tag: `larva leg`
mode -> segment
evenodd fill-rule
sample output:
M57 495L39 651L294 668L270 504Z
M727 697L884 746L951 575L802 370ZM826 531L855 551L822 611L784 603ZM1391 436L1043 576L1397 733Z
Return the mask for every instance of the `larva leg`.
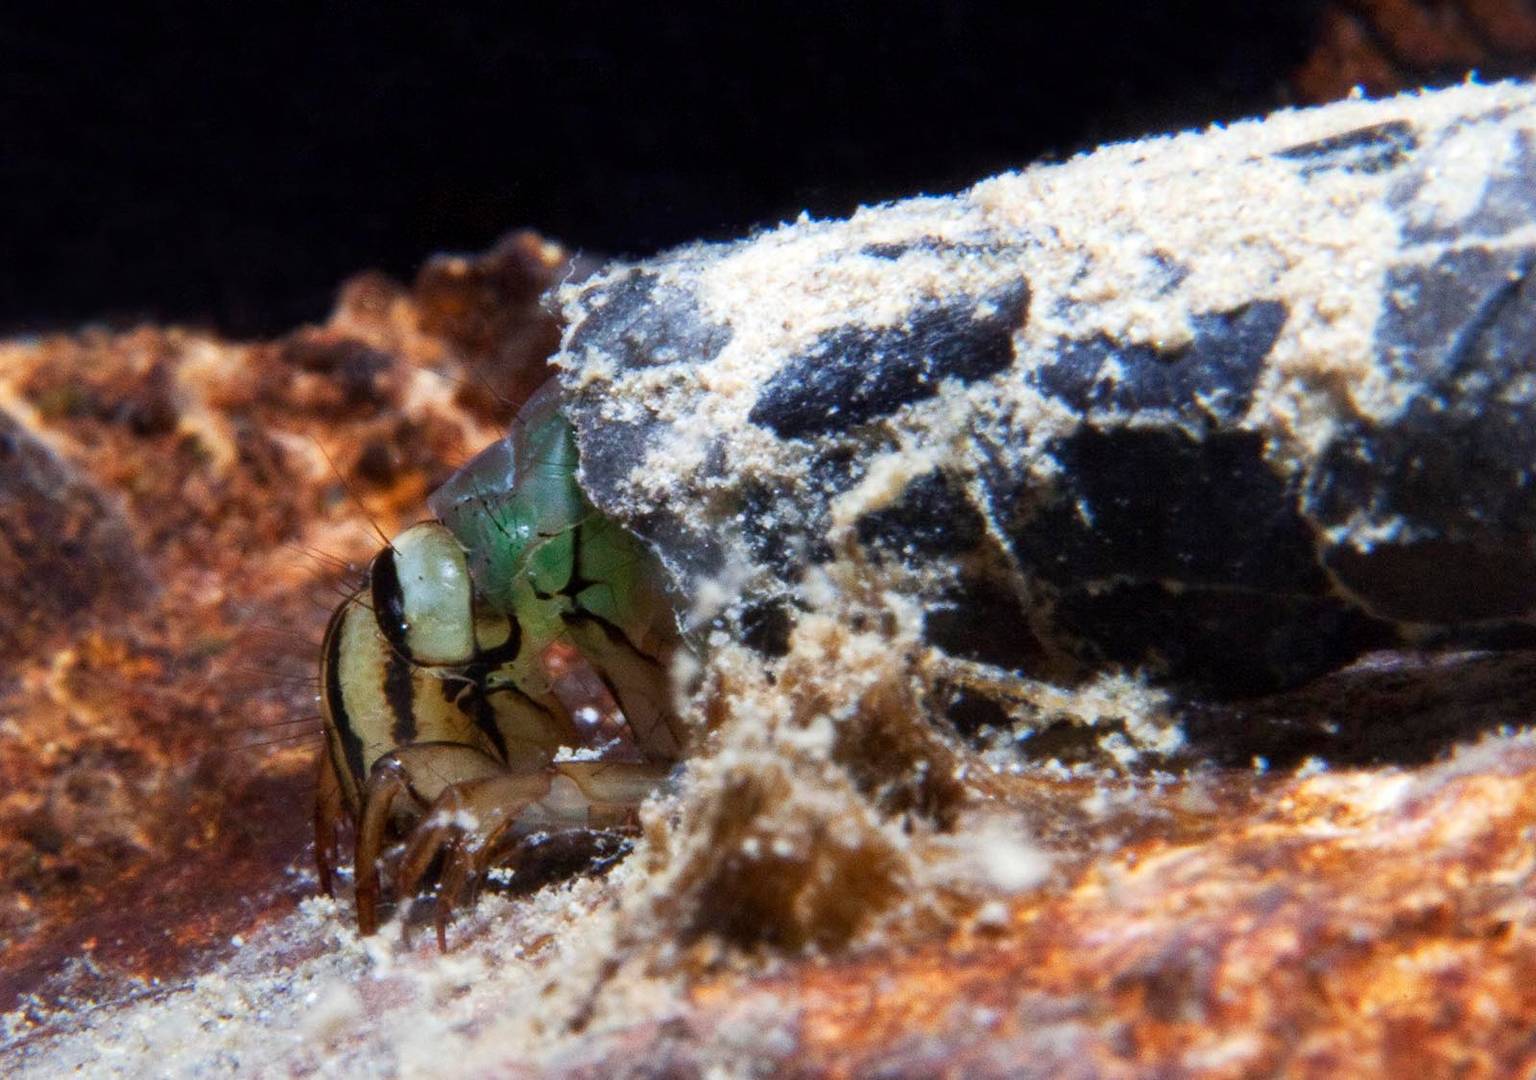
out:
M517 865L523 839L533 833L551 834L632 829L638 804L667 780L668 766L634 763L571 762L520 772L509 771L450 784L440 792L411 834L393 882L397 897L418 893L436 866L438 883L435 920L439 946L446 949L446 925L455 910L474 903L491 865Z
M337 862L337 833L342 811L342 794L335 770L328 754L323 754L320 763L314 814L316 867L321 890L328 896L334 896L334 875Z
M590 761L586 762L563 762L553 767L560 775L570 780L580 792L581 804L579 809L581 820L570 819L564 823L568 826L582 826L595 829L610 829L632 824L639 806L648 796L665 789L674 767L670 764Z
M440 947L446 947L446 923L448 915L462 904L472 903L491 861L500 850L503 837L516 826L527 807L550 790L550 774L544 769L529 773L508 773L451 784L441 792L412 834L396 873L395 887L397 896L410 896L419 891L431 869L440 860L436 921Z
M364 789L363 810L358 832L354 862L355 874L355 895L359 933L365 936L375 933L378 926L378 910L381 891L379 861L384 849L386 829L397 798L409 790L405 770L395 753L380 759L372 769Z

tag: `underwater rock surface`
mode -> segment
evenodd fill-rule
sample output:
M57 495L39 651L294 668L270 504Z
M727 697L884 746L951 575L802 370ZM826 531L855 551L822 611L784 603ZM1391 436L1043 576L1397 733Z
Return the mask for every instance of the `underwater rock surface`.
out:
M364 942L340 903L316 897L307 839L310 750L267 737L311 708L314 643L252 640L250 626L318 627L328 604L299 554L363 559L373 547L347 486L386 530L420 513L424 494L505 424L465 372L550 328L500 316L522 302L481 292L495 267L458 262L413 293L359 280L328 324L254 347L166 329L0 345L2 406L121 513L157 588L138 613L51 624L13 663L0 710L8 1009L0 1019L0 1067L13 1076L307 1074L554 1076L631 1075L1528 1075L1536 1065L1536 738L1536 654L1511 648L1524 630L1528 489L1516 473L1526 386L1523 156L1536 91L1504 86L1321 109L1200 135L1137 143L931 199L661 258L570 291L565 365L594 495L653 539L671 562L704 664L682 681L697 739L677 797L650 805L635 853L607 875L485 901L452 927L452 951L387 930ZM1346 663L1356 639L1322 633L1332 609L1392 643ZM287 675L261 696L233 677L254 659ZM1374 556L1414 547L1424 529L1439 540L1429 565ZM1141 750L1201 767L1115 770ZM1396 642L1477 642L1500 649L1420 652ZM1175 699L1176 740L1144 720ZM1106 595L1130 626L1105 634ZM1229 637L1210 629L1230 601Z

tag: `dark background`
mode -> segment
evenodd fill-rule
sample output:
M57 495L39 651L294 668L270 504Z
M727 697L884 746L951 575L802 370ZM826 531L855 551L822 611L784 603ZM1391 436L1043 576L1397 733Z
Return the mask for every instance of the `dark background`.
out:
M342 277L371 266L408 280L425 257L440 250L481 250L510 228L528 225L589 252L641 254L699 237L728 237L799 214L843 215L862 202L955 189L992 172L1119 138L1263 112L1287 101L1286 81L1304 57L1319 14L1317 2L1074 3L812 3L768 5L525 5L399 13L359 4L308 10L226 5L147 12L108 7L71 14L33 4L0 18L0 333L149 318L212 325L234 335L270 334L323 316ZM222 22L251 12L257 23Z

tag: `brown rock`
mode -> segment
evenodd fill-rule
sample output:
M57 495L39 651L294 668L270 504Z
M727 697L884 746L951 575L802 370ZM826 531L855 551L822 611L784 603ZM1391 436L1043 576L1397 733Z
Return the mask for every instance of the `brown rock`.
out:
M557 323L534 302L564 260L558 248L525 232L476 265L500 274L480 308L507 300L504 278L521 288L473 340L444 312L454 292L439 272L427 272L415 295L376 275L347 283L331 321L270 343L235 343L188 331L145 327L118 335L96 331L0 345L0 791L0 953L0 1010L92 993L120 994L127 980L168 977L310 895L308 812L319 723L313 700L314 655L336 589L352 586L350 567L379 545L378 535L421 513L424 495L497 431L455 402L477 365L511 388L536 381ZM493 404L476 382L477 407L487 415Z

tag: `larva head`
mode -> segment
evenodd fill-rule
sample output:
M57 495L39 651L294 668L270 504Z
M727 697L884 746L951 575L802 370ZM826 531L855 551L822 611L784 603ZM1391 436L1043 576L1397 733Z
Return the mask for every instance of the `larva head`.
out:
M445 527L432 521L407 528L371 561L367 586L340 604L326 632L321 661L321 707L330 746L330 760L344 800L355 815L360 805L359 794L374 763L384 755L418 742L446 742L488 750L485 734L477 730L473 711L461 707L460 700L472 687L466 668L515 656L520 643L515 622L495 613L479 611L462 547Z

